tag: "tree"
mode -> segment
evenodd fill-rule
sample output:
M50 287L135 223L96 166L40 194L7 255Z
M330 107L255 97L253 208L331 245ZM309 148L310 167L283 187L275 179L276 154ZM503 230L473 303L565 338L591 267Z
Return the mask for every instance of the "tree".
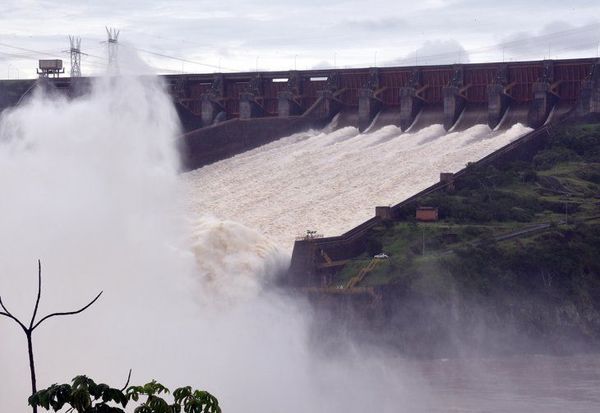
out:
M0 294L0 307L2 308L1 315L11 319L19 325L25 334L27 339L32 393L33 396L37 391L36 376L33 349L32 335L36 328L40 326L43 322L52 317L61 316L75 315L84 311L96 302L102 294L102 291L92 300L86 305L78 310L65 312L58 312L49 314L36 321L37 314L41 297L42 280L41 275L41 263L38 259L38 287L37 296L32 316L28 325L17 318L7 309ZM37 405L32 404L33 413L37 413Z
M21 321L9 311L0 297L0 314L16 322L24 332L27 338L31 379L32 393L28 400L34 413L37 413L37 408L52 409L56 412L69 405L67 412L88 413L125 413L125 409L130 401L139 402L141 397L146 399L134 409L135 413L209 413L221 413L218 401L213 395L205 391L194 390L189 386L176 389L173 393L173 403L167 402L160 394L170 394L170 390L154 380L142 386L134 386L128 387L131 376L131 369L124 387L120 389L114 388L102 383L98 385L91 379L83 375L75 377L70 384L54 384L43 390L37 391L32 338L33 331L48 319L57 316L65 316L78 314L84 311L96 302L102 296L102 291L86 305L78 310L73 311L52 313L36 321L41 295L42 282L41 273L41 263L38 259L38 286L37 297L31 319L27 325Z
M194 390L189 386L176 389L173 393L173 403L170 403L160 396L170 394L169 389L154 380L142 386L133 386L127 387L131 372L124 387L120 389L112 388L105 384L97 384L91 379L85 376L78 376L73 379L71 384L54 384L48 388L36 393L29 398L29 403L33 406L37 406L57 412L68 405L67 412L88 413L125 413L125 409L132 400L140 404L133 411L137 413L221 413L218 401L215 397L206 391Z

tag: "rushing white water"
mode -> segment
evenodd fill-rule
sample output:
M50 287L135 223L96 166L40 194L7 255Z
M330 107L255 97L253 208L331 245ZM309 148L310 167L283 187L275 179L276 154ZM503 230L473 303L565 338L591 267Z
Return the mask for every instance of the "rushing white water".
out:
M478 125L459 133L445 133L441 125L433 125L415 133L402 133L397 127L389 126L368 134L359 134L355 128L349 127L333 131L311 131L291 136L186 174L189 208L197 218L208 212L220 219L239 222L258 231L289 254L295 237L310 229L326 235L339 235L373 216L375 206L394 204L436 182L441 172L456 172L469 162L477 160L524 134L531 129L518 124L503 132L493 132L485 125Z

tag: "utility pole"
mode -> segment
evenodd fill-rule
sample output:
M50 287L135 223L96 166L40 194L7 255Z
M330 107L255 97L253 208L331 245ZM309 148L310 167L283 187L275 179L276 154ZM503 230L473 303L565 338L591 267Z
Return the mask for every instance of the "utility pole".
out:
M72 78L81 77L81 38L69 35L70 47L70 56L71 70L70 75Z
M108 72L114 74L119 74L118 59L118 39L120 31L114 28L105 27L108 37L107 45L108 57Z

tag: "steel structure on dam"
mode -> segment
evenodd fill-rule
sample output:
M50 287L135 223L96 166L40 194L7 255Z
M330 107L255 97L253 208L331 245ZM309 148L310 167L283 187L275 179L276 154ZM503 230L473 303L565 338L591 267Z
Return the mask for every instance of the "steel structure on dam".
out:
M372 124L396 124L404 130L415 129L428 124L441 123L447 129L466 128L477 123L487 123L491 128L521 122L535 128L543 124L553 109L563 111L572 107L582 94L582 86L586 81L598 76L598 59L583 59L501 63L461 64L456 65L291 71L165 76L175 99L201 121L201 126L209 126L230 119L247 119L269 117L309 116L315 119L331 119L337 112L342 112L342 124L357 126L362 131Z
M363 131L389 125L399 126L404 131L416 131L432 124L443 124L446 130L464 130L476 124L487 124L492 128L505 129L519 122L537 129L551 117L561 115L576 107L581 113L600 111L600 61L594 58L582 59L427 66L215 74L165 76L170 92L177 104L182 121L188 133L183 138L183 163L185 169L193 169L234 155L296 132L325 125L337 116L337 127L354 126Z

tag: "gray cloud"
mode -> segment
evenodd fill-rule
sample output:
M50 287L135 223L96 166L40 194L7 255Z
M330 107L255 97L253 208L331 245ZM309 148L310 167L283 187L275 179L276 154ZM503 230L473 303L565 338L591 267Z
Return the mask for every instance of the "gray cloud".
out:
M415 51L403 57L391 60L384 64L388 66L401 65L412 65L416 64L421 65L451 64L458 63L470 63L470 57L466 49L460 43L455 40L436 40L432 41L427 41Z
M590 23L578 26L575 26L563 21L556 21L543 27L537 31L520 31L503 38L498 48L505 49L507 53L516 58L525 58L529 56L550 56L551 58L566 52L591 51L597 47L600 40L600 24L596 23Z
M406 32L414 29L407 19L394 16L380 18L379 19L347 20L337 25L338 28L342 29L363 30L369 32Z
M319 70L320 69L333 69L334 67L332 63L328 61L323 60L314 65L311 69Z
M538 59L548 52L548 42L553 56L568 57L595 54L593 43L600 37L591 28L599 7L596 1L581 1L568 5L560 0L522 2L507 0L501 4L493 1L457 0L450 1L428 0L407 3L387 0L370 0L367 5L361 0L335 0L323 3L317 0L290 1L242 0L206 1L167 0L87 1L64 0L59 7L48 0L5 0L0 18L0 42L66 56L62 51L68 48L66 34L77 34L83 38L83 51L97 56L83 59L90 69L103 65L104 55L105 25L121 28L121 38L141 49L210 65L185 64L185 71L212 71L209 65L240 70L255 66L257 56L261 67L274 70L292 69L297 61L298 69L311 68L327 62L332 63L335 53L338 67L373 65L375 53L378 61L388 64L414 64L416 54L419 62L425 64L499 60L504 49L507 55L515 59ZM141 55L159 69L182 70L182 61L146 54ZM30 54L15 63L33 75L31 63L37 56ZM0 46L0 53L21 53L12 49ZM572 29L576 32L551 37L553 33Z

